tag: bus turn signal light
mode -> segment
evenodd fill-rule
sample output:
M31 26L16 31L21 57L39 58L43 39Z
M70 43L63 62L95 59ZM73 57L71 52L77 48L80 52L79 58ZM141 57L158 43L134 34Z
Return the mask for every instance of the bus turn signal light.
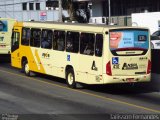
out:
M152 61L148 60L148 65L147 70L147 74L150 74L151 72L151 62Z

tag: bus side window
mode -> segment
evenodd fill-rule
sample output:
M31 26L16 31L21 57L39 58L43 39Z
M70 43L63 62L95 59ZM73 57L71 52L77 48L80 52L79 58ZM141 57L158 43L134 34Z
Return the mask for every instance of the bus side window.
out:
M81 54L90 55L94 55L94 49L95 35L91 33L81 33L80 42L80 52Z
M52 40L53 34L52 30L42 30L41 44L42 49L43 48L50 49L52 48Z
M40 47L40 42L41 34L41 30L40 29L36 29L32 28L31 30L31 34L30 45L34 47Z
M66 51L69 52L78 53L79 51L79 33L77 32L72 32L68 31L67 33L66 40Z
M96 37L95 51L95 56L101 57L102 56L103 44L103 35L101 34L97 34Z
M53 32L54 31L50 30L48 32L47 40L48 38L49 45L48 49L51 49L52 47L53 34Z
M54 51L55 50L64 51L65 47L65 31L59 31L55 30L54 33L53 46Z
M30 35L30 29L28 28L23 28L22 31L22 39L21 44L24 45L28 46L29 45Z
M54 31L53 38L53 48L54 50L58 50L57 43L58 32L56 31Z

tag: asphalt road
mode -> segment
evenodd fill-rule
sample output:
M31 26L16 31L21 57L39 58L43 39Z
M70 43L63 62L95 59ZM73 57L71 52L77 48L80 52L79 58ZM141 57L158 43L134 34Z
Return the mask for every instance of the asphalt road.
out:
M93 86L88 86L84 88L80 86L78 89L71 89L66 86L65 80L49 76L43 75L39 75L31 77L28 77L21 73L19 69L13 68L10 65L10 63L0 63L0 112L2 119L6 113L10 114L19 115L19 120L24 120L29 118L31 120L40 120L40 118L43 120L61 119L68 119L72 120L77 119L82 119L82 117L89 119L105 119L110 118L112 114L160 114L160 74L152 74L152 79L151 83L144 84L140 84L132 85L134 84L122 85L115 85ZM13 117L12 115L8 117Z

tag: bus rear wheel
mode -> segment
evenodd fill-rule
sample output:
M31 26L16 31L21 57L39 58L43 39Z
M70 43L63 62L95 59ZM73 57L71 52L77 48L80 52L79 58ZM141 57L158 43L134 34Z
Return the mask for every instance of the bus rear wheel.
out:
M76 88L75 76L74 73L73 69L69 69L66 71L66 75L67 85L71 88Z
M30 71L29 66L27 61L24 61L23 64L22 69L26 75L26 76L30 76Z

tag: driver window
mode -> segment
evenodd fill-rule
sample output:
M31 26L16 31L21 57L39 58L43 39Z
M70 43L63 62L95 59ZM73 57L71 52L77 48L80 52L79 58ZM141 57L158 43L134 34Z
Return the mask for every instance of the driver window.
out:
M19 48L19 43L20 33L18 32L13 32L12 37L12 51L14 51Z

